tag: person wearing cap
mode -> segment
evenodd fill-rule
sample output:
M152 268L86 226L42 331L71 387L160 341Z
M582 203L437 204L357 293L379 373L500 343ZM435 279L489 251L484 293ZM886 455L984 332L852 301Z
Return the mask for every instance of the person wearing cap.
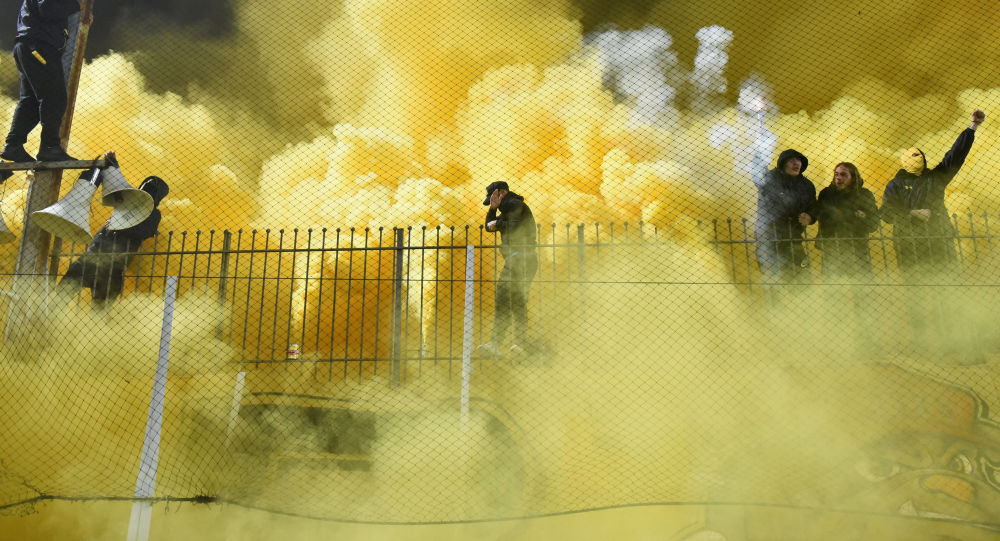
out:
M161 212L157 207L169 192L168 184L157 176L148 176L143 180L138 189L149 193L153 200L154 208L149 216L137 225L124 229L112 230L106 222L96 234L84 254L76 260L72 262L59 284L59 289L67 299L82 288L90 288L92 296L92 308L104 308L108 300L114 300L122 293L126 268L135 257L139 248L144 241L156 235L161 219ZM106 167L117 167L116 155L113 152L106 154ZM91 178L94 174L94 169L82 172L80 178Z
M37 159L41 161L65 161L76 160L63 150L59 131L67 105L67 90L62 58L69 37L68 18L82 9L79 0L22 0L17 21L17 34L13 51L14 60L20 75L19 101L14 111L10 128L0 158L15 162L30 162L36 159L23 148L29 134L40 122L41 126L41 141ZM90 25L94 19L89 12L81 24Z
M881 210L882 218L885 222L893 225L893 244L900 269L906 279L912 279L922 274L944 270L956 260L953 227L944 201L946 188L961 168L973 144L977 127L985 118L983 111L977 109L972 114L972 121L968 128L962 131L940 163L933 168L928 168L925 155L920 149L913 147L904 151L902 157L902 167L885 188Z
M510 191L507 182L497 181L487 187L483 206L489 206L485 221L485 229L490 232L499 232L501 240L499 250L504 259L504 266L497 278L495 296L495 314L491 340L477 347L477 354L482 357L495 358L499 356L512 319L514 324L514 339L509 349L512 355L522 355L527 353L528 328L527 301L531 284L538 267L536 248L536 226L532 212L522 196Z
M755 254L758 265L767 282L795 282L804 279L810 263L803 245L806 227L815 221L816 190L814 184L803 175L808 166L808 160L802 153L790 148L780 153L775 168L767 170L765 154L761 144L754 153L751 176L758 193L758 205L755 226Z

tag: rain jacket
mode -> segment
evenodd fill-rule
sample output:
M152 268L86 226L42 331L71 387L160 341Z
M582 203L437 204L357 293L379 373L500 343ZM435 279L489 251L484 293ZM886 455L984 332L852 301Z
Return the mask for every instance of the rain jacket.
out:
M878 229L879 219L878 207L873 192L863 187L863 179L855 179L851 187L841 192L833 182L819 193L816 209L818 223L817 246L823 253L823 274L828 275L843 272L870 271L870 265L868 234ZM866 215L861 219L855 213L860 210Z
M23 0L17 22L17 41L24 41L30 44L44 43L60 51L64 49L69 35L67 21L69 16L80 11L79 3L75 0Z
M918 176L901 168L887 186L884 193L881 214L884 221L893 225L893 241L900 268L905 270L920 265L942 266L955 261L954 230L944 201L946 188L962 167L974 141L975 131L967 128L958 137L952 147L934 169L927 168ZM929 209L932 213L927 223L910 215L910 210Z
M782 152L779 156L776 169L767 170L766 159L759 151L755 153L750 177L758 189L757 218L755 224L756 258L762 272L768 273L809 266L802 242L806 227L799 223L798 216L804 212L810 215L810 223L815 221L816 190L812 182L802 175L808 165L806 157L797 151L789 149ZM793 157L799 158L803 164L799 174L793 177L784 172L784 164Z
M508 192L497 209L491 209L487 212L486 223L496 220L496 225L501 237L500 253L506 258L514 254L529 252L534 253L536 245L537 234L535 221L531 210L525 202L523 197L513 192Z

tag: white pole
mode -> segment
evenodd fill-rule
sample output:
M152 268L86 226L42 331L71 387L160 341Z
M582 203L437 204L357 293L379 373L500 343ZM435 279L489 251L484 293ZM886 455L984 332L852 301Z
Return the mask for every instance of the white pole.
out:
M473 367L471 358L474 347L474 335L473 331L474 321L473 311L474 303L474 247L469 245L466 251L464 320L463 329L463 355L461 401L461 415L463 421L467 420L469 409L470 378Z
M238 373L233 396L226 434L226 447L230 444L232 437L234 433L240 407L245 383L245 370Z
M147 420L135 493L135 498L150 498L154 497L164 405L172 323L176 292L177 276L167 277L164 308L157 364ZM147 541L149 537L152 504L147 501L137 501L133 503L127 537L127 541Z

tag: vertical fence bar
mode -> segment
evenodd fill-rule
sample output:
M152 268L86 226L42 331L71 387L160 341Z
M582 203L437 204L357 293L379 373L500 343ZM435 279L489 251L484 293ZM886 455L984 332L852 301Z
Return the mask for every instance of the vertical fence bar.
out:
M148 536L151 504L148 500L154 497L159 455L162 426L166 394L166 385L174 309L178 277L170 276L166 278L164 307L157 361L140 459L140 467L137 477L136 487L134 495L137 500L133 504L128 531L128 540L144 539Z
M402 310L402 296L403 282L402 269L404 242L402 228L394 228L394 241L393 302L392 335L392 359L390 373L390 382L393 387L401 385L401 353L403 346L401 334Z
M343 362L344 372L343 376L346 380L348 374L349 341L351 300L352 292L353 259L354 251L354 239L356 228L350 227L350 246L348 250L349 258L348 268L347 287L346 312L344 320L345 321L344 348L344 358Z
M362 263L361 296L360 319L358 337L359 348L358 352L359 366L358 377L361 382L364 362L364 345L366 309L367 283L367 261L368 257L370 228L365 227L364 247L362 253Z
M289 344L294 343L292 324L293 316L293 301L296 275L295 274L298 250L297 241L299 228L293 228L293 242L291 262L290 261L291 269L289 280L287 314L285 339ZM301 359L301 351L304 344L300 340L297 345L298 354ZM279 273L279 286L281 278Z
M405 268L402 274L404 277L404 286L405 296L402 300L404 307L410 307L410 302L409 295L411 288L411 276L412 270L411 266L412 246L412 226L407 226L405 237L405 247L406 261ZM405 346L409 343L409 310L406 310L401 313L402 319L402 346L401 350L402 358L401 377L404 381L407 376L407 361L409 358L408 351ZM422 368L422 362L418 360L418 376Z
M380 226L378 230L378 241L376 275L376 293L375 308L374 341L372 357L374 359L373 364L373 375L377 376L378 360L378 350L380 325L381 291L383 284L382 265L384 242L383 227Z
M468 420L470 392L471 373L473 369L472 360L472 353L474 346L474 337L473 333L474 323L474 246L467 244L466 248L463 332L462 375L461 398L461 417L463 422Z
M275 347L277 340L277 334L276 336L279 303L281 288L281 284L282 276L281 272L283 255L283 247L284 229L278 229L279 245L277 249L277 267L275 271L275 276L273 289L274 293L274 298L272 314L272 331L271 335L269 360L278 360L275 356ZM267 280L266 271L262 281L262 301L268 280ZM265 260L265 272L266 270L266 258ZM285 359L285 355L282 355L282 359Z

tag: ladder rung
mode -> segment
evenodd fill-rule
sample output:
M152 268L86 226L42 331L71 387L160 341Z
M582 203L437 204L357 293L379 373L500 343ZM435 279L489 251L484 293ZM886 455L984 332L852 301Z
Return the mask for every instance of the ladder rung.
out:
M88 169L94 167L105 167L106 164L104 158L92 160L80 160L45 162L38 161L30 162L0 162L0 171L36 170L75 169Z

